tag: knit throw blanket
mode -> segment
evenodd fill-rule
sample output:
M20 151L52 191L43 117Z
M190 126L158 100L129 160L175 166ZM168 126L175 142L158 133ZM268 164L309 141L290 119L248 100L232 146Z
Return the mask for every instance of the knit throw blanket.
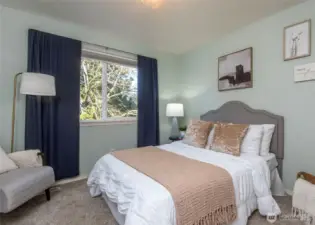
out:
M307 224L315 224L315 200L314 202L315 196L315 185L314 185L303 179L297 179L297 180L295 184L293 193L292 202L293 207L292 209L294 217L298 217Z
M206 163L191 159L154 147L147 147L113 152L112 155L142 173L150 177L165 187L169 191L172 196L176 210L176 217L177 225L218 225L229 224L235 220L237 216L237 211L233 183L231 176L227 171L219 167Z

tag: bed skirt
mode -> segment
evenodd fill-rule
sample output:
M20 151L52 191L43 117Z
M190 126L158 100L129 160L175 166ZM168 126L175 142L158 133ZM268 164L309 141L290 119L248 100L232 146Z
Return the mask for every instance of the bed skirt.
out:
M230 225L247 225L248 219L249 216L258 208L257 201L255 197L253 197L249 199L245 203L241 205L237 208L238 215L237 219ZM112 202L107 198L106 194L103 194L102 197L108 206L112 214L116 221L119 225L123 225L125 224L126 216L122 214L118 211L117 204L113 202Z

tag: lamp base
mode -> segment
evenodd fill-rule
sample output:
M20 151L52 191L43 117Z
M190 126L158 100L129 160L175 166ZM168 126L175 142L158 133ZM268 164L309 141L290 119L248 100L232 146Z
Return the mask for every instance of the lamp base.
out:
M180 137L180 133L178 125L178 122L176 117L173 117L172 122L172 126L171 133L170 137L175 139Z

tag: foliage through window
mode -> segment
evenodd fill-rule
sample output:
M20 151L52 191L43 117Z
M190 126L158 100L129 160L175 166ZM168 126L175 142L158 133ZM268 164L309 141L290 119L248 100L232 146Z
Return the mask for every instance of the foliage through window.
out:
M137 68L126 66L121 64L113 63L95 59L83 57L81 63L80 92L80 117L81 121L103 121L120 118L137 118Z

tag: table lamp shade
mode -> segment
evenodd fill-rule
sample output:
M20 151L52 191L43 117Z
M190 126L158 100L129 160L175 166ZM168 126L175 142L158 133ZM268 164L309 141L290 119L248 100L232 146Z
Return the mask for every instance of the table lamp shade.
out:
M169 103L171 104L167 104L166 115L169 117L183 117L184 115L184 111L183 104L175 103Z
M56 94L55 83L55 79L53 76L39 73L23 73L21 77L21 81L20 92L22 94L28 95L43 96L55 96Z

